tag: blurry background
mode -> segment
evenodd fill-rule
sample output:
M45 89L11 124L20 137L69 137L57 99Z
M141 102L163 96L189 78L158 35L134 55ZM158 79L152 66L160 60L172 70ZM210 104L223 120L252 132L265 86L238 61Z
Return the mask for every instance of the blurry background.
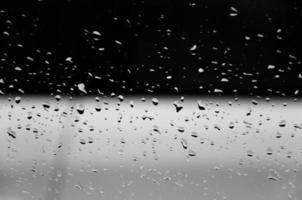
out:
M0 25L2 32L0 36L1 79L7 87L2 87L1 91L6 94L24 92L28 94L45 93L79 94L76 85L84 82L89 93L99 93L98 91L109 94L113 92L123 94L151 93L172 94L211 94L215 93L251 95L275 95L279 96L294 95L302 84L301 65L302 40L301 36L301 1L271 0L256 1L252 0L237 1L203 0L180 1L164 0L32 0L25 1L10 0L2 0L0 8Z

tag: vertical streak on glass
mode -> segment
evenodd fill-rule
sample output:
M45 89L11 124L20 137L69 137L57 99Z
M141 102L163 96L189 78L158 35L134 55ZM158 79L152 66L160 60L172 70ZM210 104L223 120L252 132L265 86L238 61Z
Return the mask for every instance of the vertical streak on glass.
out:
M72 130L71 126L73 117L73 112L72 112L67 115L67 116L62 132L59 137L56 151L55 156L53 163L53 167L48 180L48 184L46 196L45 200L61 200L65 185L67 172L68 160L68 152L70 151L72 144ZM71 102L67 103L68 109L71 108Z

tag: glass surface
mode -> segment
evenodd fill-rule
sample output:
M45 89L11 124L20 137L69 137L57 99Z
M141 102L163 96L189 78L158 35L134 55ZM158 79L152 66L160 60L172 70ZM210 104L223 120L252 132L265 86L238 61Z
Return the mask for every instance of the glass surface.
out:
M163 200L169 199L184 200L302 200L302 116L301 21L302 6L300 1L265 0L261 1L245 0L240 1L202 0L180 1L160 0L0 0L0 200L81 200L112 199Z

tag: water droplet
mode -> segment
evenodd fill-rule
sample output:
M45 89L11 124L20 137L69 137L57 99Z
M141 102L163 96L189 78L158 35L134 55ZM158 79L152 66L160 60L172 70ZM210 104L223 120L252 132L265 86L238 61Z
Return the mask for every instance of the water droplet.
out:
M228 82L230 81L226 78L222 78L221 81L222 82Z
M224 91L220 89L215 88L217 89L214 89L214 93L222 93Z
M121 138L120 141L122 144L125 144L126 142L124 138Z
M203 73L204 71L204 69L203 68L199 68L198 71L199 73Z
M80 140L80 144L85 145L86 144L86 140L82 138Z
M61 96L59 95L55 95L55 97L56 101L60 101L61 100Z
M187 140L183 138L181 140L181 144L184 149L187 149L188 145Z
M82 92L87 94L87 92L85 88L85 85L83 83L79 83L81 84L78 84L78 89Z
M270 65L272 64L268 65L267 69L275 69L275 65Z
M204 106L200 100L197 101L197 102L199 110L205 110L205 107Z
M15 96L15 101L18 105L21 101L21 97L19 96L18 96L16 98Z
M233 6L231 6L230 9L231 10L234 12L238 12L238 9Z
M248 149L247 154L249 157L253 157L254 156L254 152L251 150L249 150Z
M97 36L101 36L101 33L98 31L93 31L92 34Z
M134 102L131 100L129 103L131 108L135 107L134 106Z
M159 102L157 98L152 98L152 102L154 105L158 105Z
M64 60L66 61L72 63L72 57L68 57Z
M232 129L233 129L235 125L234 126L234 122L230 122L229 124L229 128Z
M48 111L48 110L50 107L50 105L46 103L43 103L42 105L44 110Z
M101 110L101 106L100 105L96 105L95 110L98 112L102 111Z
M190 51L193 51L197 49L197 45L196 44L194 45L190 48Z
M198 136L198 133L196 132L191 132L191 136L195 138L199 137Z
M15 139L16 137L16 133L13 131L12 131L11 127L8 127L7 132L7 133L11 138Z
M186 130L185 129L183 126L179 126L177 130L182 133Z
M252 104L254 105L258 105L258 102L255 100L251 100Z
M277 132L275 137L278 138L278 139L282 137L282 134L279 132Z
M115 43L119 45L122 45L122 42L118 41L120 40L115 40Z
M76 106L76 110L79 114L83 114L85 110L85 108L83 104L79 104Z
M276 181L280 180L281 178L280 174L275 170L271 169L270 168L269 175L267 177L269 180Z
M190 149L188 152L188 156L193 157L197 155L198 154L194 151Z
M294 124L294 128L301 129L302 129L302 124L298 125L300 124Z
M285 127L286 125L286 120L281 120L279 123L279 127Z
M118 98L120 102L123 102L124 101L124 97L121 95L119 95Z
M176 110L176 112L178 112L183 109L183 106L176 101L172 104L175 106Z
M269 146L266 150L266 154L268 155L272 155L273 153L273 149L270 147Z
M153 126L153 131L157 132L157 133L161 134L161 133L158 126L156 125Z

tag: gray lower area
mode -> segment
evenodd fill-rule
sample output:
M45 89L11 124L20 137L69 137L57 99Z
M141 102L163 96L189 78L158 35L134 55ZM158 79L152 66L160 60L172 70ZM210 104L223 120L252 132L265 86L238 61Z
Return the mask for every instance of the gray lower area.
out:
M183 99L176 97L145 97L146 99L136 96L120 98L101 98L96 101L94 97L70 100L63 98L59 101L51 98L26 96L16 102L0 98L0 200L53 200L136 199L140 200L167 199L243 200L267 200L302 199L302 105L299 100L285 99L258 100L243 98L236 99L228 98L190 97Z

